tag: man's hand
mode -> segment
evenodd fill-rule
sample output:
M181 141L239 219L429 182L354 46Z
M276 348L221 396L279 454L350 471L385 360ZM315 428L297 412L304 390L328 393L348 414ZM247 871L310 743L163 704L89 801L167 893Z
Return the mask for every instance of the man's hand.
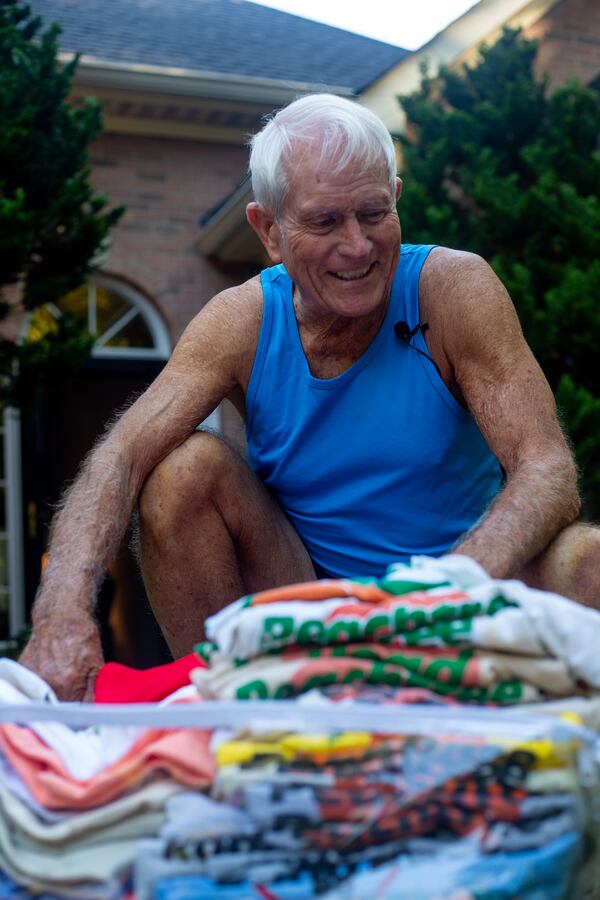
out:
M94 682L99 669L104 662L98 628L90 614L78 611L75 615L56 614L35 620L32 635L19 659L21 664L33 670L53 688L61 700L92 702ZM56 609L60 610L60 605L56 603Z

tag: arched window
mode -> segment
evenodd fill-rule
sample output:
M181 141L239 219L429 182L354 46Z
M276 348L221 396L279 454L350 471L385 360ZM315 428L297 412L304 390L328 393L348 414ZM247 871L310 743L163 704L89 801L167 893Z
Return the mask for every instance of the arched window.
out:
M95 358L114 359L147 359L164 360L170 356L171 342L162 319L146 298L126 284L106 275L95 275L89 282L73 291L57 302L44 305L33 313L26 328L26 335L29 340L39 339L53 327L54 321L67 311L79 315L87 324L88 333L97 335L92 354Z

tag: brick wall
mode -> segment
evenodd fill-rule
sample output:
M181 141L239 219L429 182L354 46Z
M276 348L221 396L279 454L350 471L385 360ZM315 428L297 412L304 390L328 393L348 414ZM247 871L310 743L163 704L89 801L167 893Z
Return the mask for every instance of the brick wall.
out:
M555 87L572 77L576 77L582 84L589 85L600 73L600 0L562 0L545 16L526 31L527 36L541 40L537 61L538 72L549 73L551 86Z
M244 270L222 269L202 257L195 245L200 229L198 219L224 198L243 178L247 163L247 151L242 147L152 137L105 134L91 148L91 157L94 187L108 195L111 205L125 205L128 209L113 233L105 269L112 274L123 278L140 290L154 303L164 318L173 341L177 340L186 325L207 300L221 289L246 278L250 273Z

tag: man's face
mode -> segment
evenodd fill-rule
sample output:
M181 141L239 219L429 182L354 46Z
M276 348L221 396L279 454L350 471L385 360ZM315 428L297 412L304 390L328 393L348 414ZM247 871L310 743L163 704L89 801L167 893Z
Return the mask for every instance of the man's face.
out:
M359 163L353 163L339 174L332 174L326 163L319 164L311 152L305 152L295 165L289 165L290 178L288 191L281 215L276 223L272 234L275 250L271 255L275 262L278 254L300 293L302 303L312 315L325 316L359 317L372 313L387 302L399 256L401 235L395 204L396 197L391 193L387 172L384 165L365 170Z

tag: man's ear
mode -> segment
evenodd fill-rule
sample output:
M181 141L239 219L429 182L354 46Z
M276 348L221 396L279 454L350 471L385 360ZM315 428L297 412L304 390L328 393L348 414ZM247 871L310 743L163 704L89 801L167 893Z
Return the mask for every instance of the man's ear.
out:
M398 177L396 179L396 200L399 200L400 196L401 196L403 184L402 180Z
M246 216L249 223L260 239L273 263L278 264L282 262L281 249L281 234L279 226L271 212L264 205L254 201L247 205L246 210Z

